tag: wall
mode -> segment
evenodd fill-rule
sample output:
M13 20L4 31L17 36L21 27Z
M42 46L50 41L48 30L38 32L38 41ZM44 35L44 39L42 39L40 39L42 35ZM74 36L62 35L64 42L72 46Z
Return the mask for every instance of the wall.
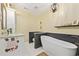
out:
M36 17L32 15L27 11L19 10L16 9L16 13L17 11L16 16L16 32L19 33L23 33L25 36L26 41L28 41L29 37L29 32L34 31L39 31L39 25L40 27L39 22L39 20L34 18Z
M37 16L33 15L29 12L28 11L18 10L16 8L16 13L17 11L16 16L16 32L19 33L23 33L25 36L26 41L28 41L29 37L28 33L29 35L29 32L34 31L50 32L54 33L53 32L61 33L74 34L75 34L79 35L79 27L64 28L56 28L53 26L57 25L61 25L62 23L62 25L66 23L70 23L72 20L77 19L79 19L77 17L79 13L78 14L79 7L78 6L79 4L60 4L60 9L59 7L56 13L52 13L52 10L50 9L44 11L44 12ZM42 23L40 26L40 20ZM40 27L41 26L42 26L41 30ZM72 7L73 6L75 7ZM75 13L72 13L73 12Z
M42 22L42 31L47 32L51 32L64 33L71 34L75 34L79 35L79 27L63 28L56 28L53 26L60 24L68 23L69 21L69 24L72 20L77 19L78 19L79 11L78 12L79 8L79 4L60 4L60 7L56 13L52 13L50 9L40 16L37 18L40 18ZM73 8L71 7L74 6ZM63 6L62 7L62 5L63 5Z
M34 31L50 32L53 32L51 33L55 32L60 33L75 34L79 35L79 27L64 28L57 28L53 27L56 25L63 24L70 22L69 23L74 19L78 19L78 17L77 17L79 13L78 9L79 11L79 7L78 6L79 4L75 4L76 5L70 4L60 4L60 9L59 7L56 13L52 13L52 10L50 9L44 11L44 12L37 16L31 14L30 12L18 9L16 9L16 33L23 33L25 35L25 39L27 42L29 38L29 34L28 36L29 32ZM42 23L40 26L40 20ZM40 27L41 26L42 26L41 30ZM71 7L74 6L73 8ZM74 12L73 14L71 13ZM76 7L77 9L75 9Z

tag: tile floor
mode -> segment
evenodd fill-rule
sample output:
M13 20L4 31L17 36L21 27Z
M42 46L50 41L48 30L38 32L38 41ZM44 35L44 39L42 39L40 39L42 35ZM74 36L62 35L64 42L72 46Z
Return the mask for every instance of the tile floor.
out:
M25 51L28 51L28 54L26 55L31 56L35 56L42 52L45 52L42 47L35 49L34 47L34 43L30 43L30 45L27 41L26 45L27 43L27 49L26 47L27 50Z

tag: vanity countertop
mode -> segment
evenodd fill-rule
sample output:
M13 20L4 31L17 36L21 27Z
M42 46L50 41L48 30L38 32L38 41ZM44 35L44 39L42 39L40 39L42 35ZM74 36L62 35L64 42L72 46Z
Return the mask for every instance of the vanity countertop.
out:
M24 34L10 34L8 35L0 35L0 38L8 38L15 37L24 36Z

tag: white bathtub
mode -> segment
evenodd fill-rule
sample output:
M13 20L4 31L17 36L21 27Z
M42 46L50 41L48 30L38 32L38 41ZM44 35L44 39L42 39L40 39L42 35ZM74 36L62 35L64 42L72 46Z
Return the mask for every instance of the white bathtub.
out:
M71 43L57 39L52 37L43 35L42 37L41 35L42 46L43 44L43 49L47 51L48 55L55 56L75 56L76 55L77 47L77 46Z

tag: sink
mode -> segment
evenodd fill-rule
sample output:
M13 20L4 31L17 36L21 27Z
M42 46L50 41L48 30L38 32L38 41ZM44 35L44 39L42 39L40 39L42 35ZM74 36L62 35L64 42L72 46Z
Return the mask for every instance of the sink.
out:
M0 35L0 38L4 38L15 37L20 36L24 36L24 34L15 34L17 33L13 34L5 35Z

